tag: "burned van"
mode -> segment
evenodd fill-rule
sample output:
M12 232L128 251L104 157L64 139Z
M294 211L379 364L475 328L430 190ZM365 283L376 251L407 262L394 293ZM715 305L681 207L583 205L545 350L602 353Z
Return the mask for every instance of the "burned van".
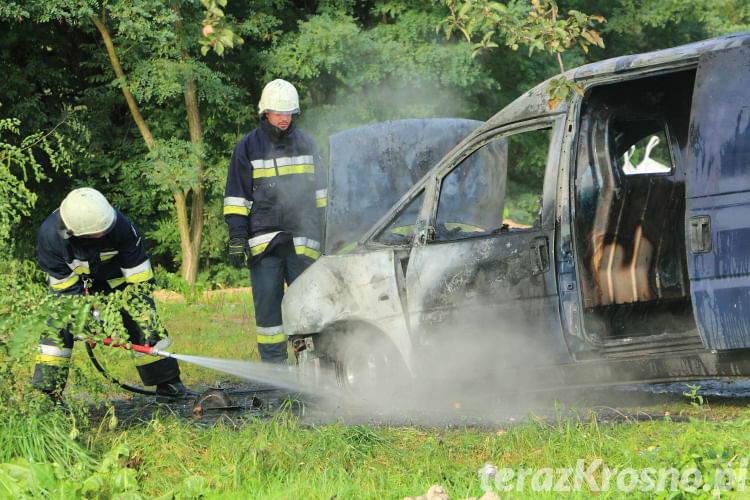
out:
M290 286L282 305L285 331L292 339L301 362L334 367L341 383L362 389L391 374L470 374L492 379L521 373L530 380L580 385L750 376L750 31L660 51L611 59L567 71L584 92L552 110L548 105L549 81L536 86L482 124L464 120L408 120L364 127L332 136L325 254Z

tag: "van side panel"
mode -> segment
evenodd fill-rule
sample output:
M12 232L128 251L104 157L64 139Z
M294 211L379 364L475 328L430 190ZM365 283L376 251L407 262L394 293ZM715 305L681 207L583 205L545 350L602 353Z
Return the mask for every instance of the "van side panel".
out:
M750 347L750 90L750 47L745 46L704 54L699 64L694 93L689 136L686 229L686 241L694 309L699 329L708 348L719 350Z

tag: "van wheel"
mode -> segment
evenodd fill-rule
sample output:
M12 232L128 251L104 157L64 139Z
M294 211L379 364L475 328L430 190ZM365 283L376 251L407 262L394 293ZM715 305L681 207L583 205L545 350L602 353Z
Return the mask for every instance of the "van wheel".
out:
M349 334L341 336L341 342L337 347L334 359L335 374L338 385L347 392L359 396L369 397L375 393L379 396L393 394L404 387L408 372L399 353L387 338L378 332L371 331L366 334Z

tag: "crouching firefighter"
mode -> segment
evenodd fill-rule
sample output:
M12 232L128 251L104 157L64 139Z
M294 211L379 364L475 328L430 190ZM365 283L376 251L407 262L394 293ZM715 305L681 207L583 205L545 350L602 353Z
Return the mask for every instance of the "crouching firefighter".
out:
M229 258L232 265L239 268L246 266L250 268L258 348L262 362L287 363L287 339L282 326L281 303L285 284L291 284L320 254L327 187L326 173L320 163L315 142L307 133L292 125L292 116L299 112L299 99L295 87L284 79L270 81L263 89L259 103L260 126L242 138L233 151L227 175L223 213L229 229Z
M106 295L118 290L134 291L129 300L140 310L147 309L154 320L156 313L153 297L154 277L149 259L145 251L141 235L135 227L120 211L113 207L99 191L91 188L79 188L70 192L55 211L43 222L38 232L37 258L40 268L47 273L51 293L61 295L101 294ZM54 401L58 401L66 384L74 339L67 328L62 328L55 340L41 337L32 384L49 395ZM182 384L177 360L173 358L160 358L146 355L136 359L137 369L144 386L156 386L156 395L174 397L193 395ZM124 308L120 313L130 341L135 344L155 346L159 349L166 348L171 343L167 333L159 321L145 321L147 333Z

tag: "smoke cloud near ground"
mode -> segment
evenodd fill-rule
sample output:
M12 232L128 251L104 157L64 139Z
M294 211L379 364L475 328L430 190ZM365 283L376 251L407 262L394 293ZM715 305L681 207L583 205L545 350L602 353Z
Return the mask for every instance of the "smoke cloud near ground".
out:
M460 302L453 300L445 310L422 315L422 323L412 323L414 343L409 354L411 373L407 369L386 333L370 327L336 333L325 348L337 358L348 359L352 371L361 378L341 390L340 398L330 412L332 418L345 412L346 418L381 419L393 421L458 422L463 418L500 419L519 418L541 405L548 407L554 400L555 395L541 389L554 383L535 379L532 368L551 364L561 356L556 347L561 340L553 338L557 330L540 331L534 330L541 321L530 321L527 314L549 315L549 322L557 321L557 316L544 307L529 310L515 305L501 314L481 302L465 300ZM452 291L443 283L431 283L430 276L420 276L421 287ZM453 283L459 290L463 284ZM339 379L347 375L339 373Z
M417 347L412 356L415 371L409 374L398 367L381 371L376 380L367 380L361 389L341 388L337 396L326 401L333 405L321 411L331 418L357 422L417 423L431 425L504 422L521 421L533 415L553 415L557 412L585 413L589 407L600 405L619 406L623 397L606 388L596 388L596 380L580 379L581 387L561 386L559 380L540 380L533 368L551 364L555 356L546 345L537 340L530 340L531 335L516 322L512 325L493 324L478 322L466 323L465 328L450 335L434 330L434 343L428 347ZM378 359L377 350L385 348L367 340L367 335L353 336L354 341L346 348L374 353L373 359ZM631 392L628 398L631 404L638 404L638 395Z
M408 374L397 369L385 371L366 393L352 392L348 394L348 401L377 415L400 419L419 418L449 420L470 416L481 418L502 418L520 415L532 410L546 399L544 393L537 392L541 381L528 379L533 375L527 368L552 361L546 346L530 339L523 327L488 323L479 320L466 323L460 331L446 332L437 327L424 333L430 345L415 346L412 356L414 371ZM361 336L357 345L349 348L362 350L383 349ZM535 386L535 391L528 390L525 386Z

